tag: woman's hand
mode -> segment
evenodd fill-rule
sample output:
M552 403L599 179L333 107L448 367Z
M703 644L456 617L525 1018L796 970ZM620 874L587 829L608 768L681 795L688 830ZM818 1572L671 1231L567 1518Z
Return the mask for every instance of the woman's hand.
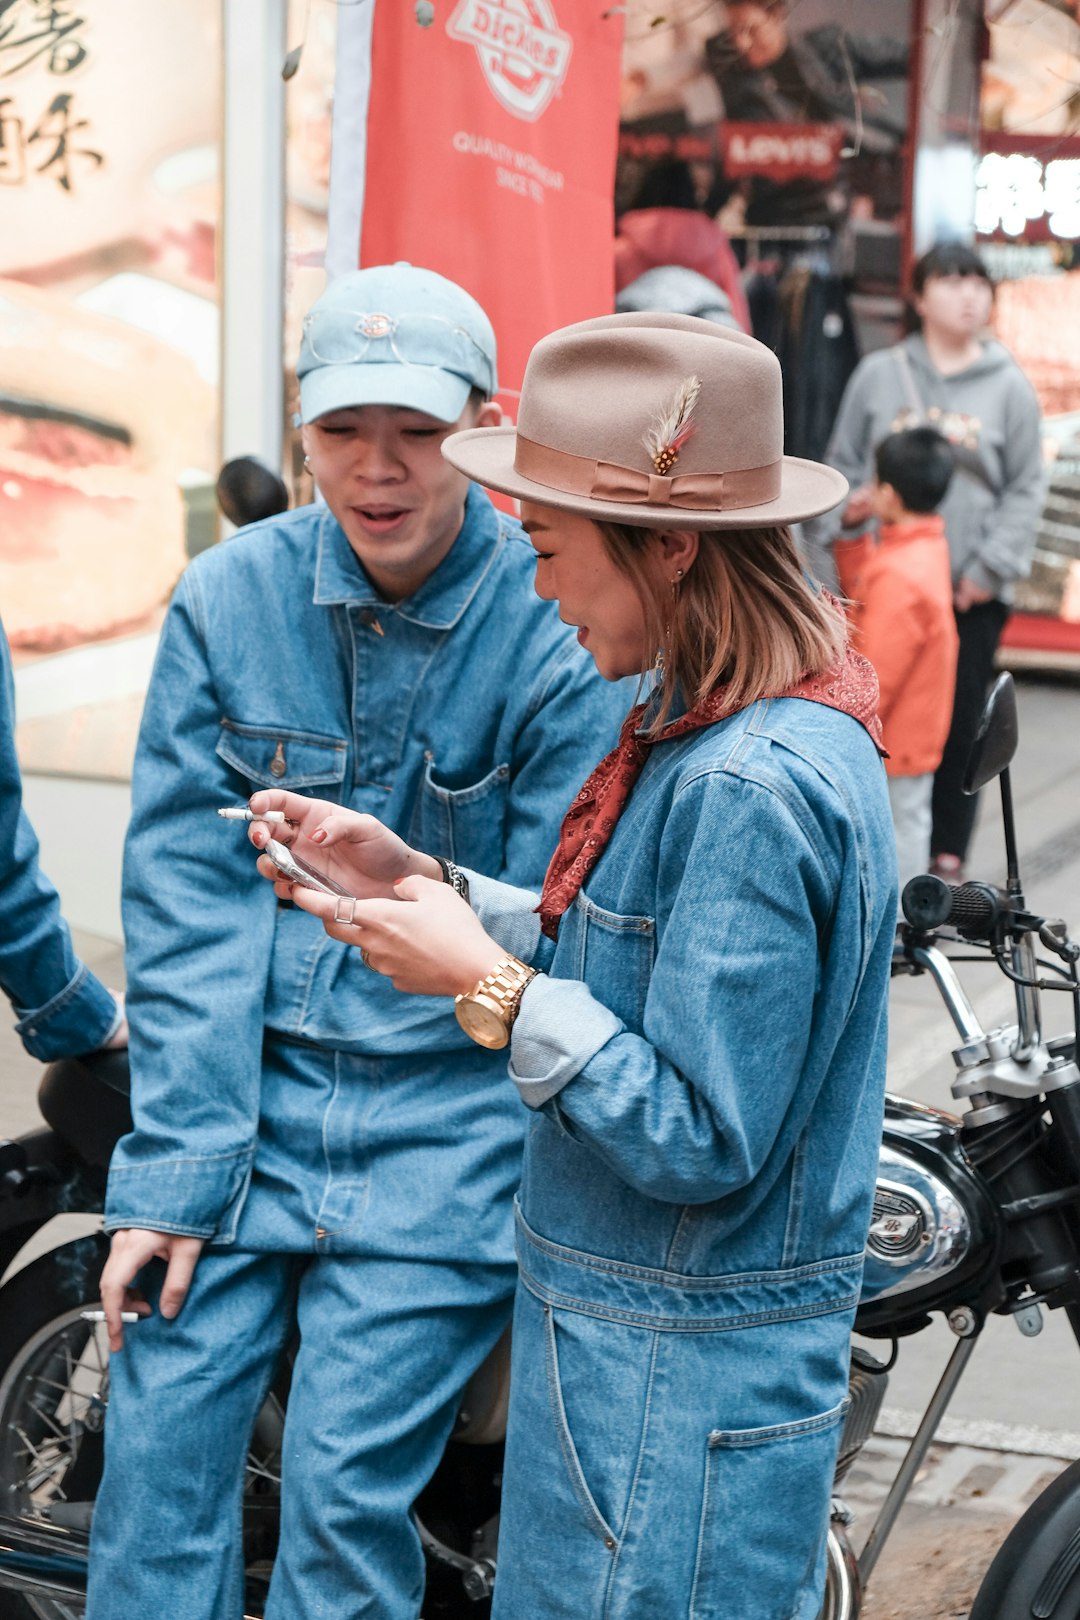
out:
M286 824L255 821L249 827L249 838L258 850L264 849L268 839L272 837L358 898L397 899L394 884L403 877L418 874L437 879L442 875L436 860L414 849L373 816L357 813L335 804L280 790L266 790L253 794L248 806L256 816L271 811L282 812L288 819ZM280 898L297 899L292 887L265 855L257 862L260 873L273 882Z
M414 875L397 883L393 900L340 900L294 884L288 894L297 906L321 918L330 937L361 948L366 966L390 978L398 991L450 997L469 991L507 954L486 932L471 908L448 884Z

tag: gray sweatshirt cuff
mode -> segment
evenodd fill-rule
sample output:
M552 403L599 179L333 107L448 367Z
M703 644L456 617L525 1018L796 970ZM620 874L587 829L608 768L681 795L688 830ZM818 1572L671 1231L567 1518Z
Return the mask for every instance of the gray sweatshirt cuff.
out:
M540 918L535 909L539 902L539 895L464 868L469 884L470 904L486 930L503 949L527 964L531 963L540 942Z
M617 1017L594 998L584 982L567 979L554 979L542 974L533 979L524 992L512 1033L509 1072L525 1104L534 1110L558 1093L624 1027Z

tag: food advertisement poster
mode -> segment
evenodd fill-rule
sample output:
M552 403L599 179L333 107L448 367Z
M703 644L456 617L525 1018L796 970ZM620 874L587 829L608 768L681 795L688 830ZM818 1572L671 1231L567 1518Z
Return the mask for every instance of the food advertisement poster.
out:
M218 0L95 0L90 4L10 0L0 6L0 611L17 665L21 758L25 770L119 779L127 777L156 628L185 560L217 533L208 499L216 473L219 306L217 284L221 38Z

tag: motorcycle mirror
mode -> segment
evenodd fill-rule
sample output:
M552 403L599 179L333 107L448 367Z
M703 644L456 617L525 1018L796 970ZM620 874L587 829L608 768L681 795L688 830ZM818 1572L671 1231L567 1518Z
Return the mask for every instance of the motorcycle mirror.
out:
M1015 755L1018 744L1018 718L1014 683L1011 674L1003 673L998 677L986 701L976 736L969 755L963 786L964 795L973 795L1008 768Z

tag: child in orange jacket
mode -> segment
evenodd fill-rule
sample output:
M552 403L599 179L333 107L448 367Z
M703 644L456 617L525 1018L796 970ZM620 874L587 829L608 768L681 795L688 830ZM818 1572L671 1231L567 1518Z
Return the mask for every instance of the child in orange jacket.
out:
M877 446L872 510L879 523L877 543L854 542L844 587L850 599L854 642L875 666L880 683L880 715L889 756L886 767L896 838L901 889L909 878L928 869L932 785L950 727L955 686L958 640L953 604L949 551L942 518L936 512L948 489L955 465L949 442L932 427L919 427L891 434Z

